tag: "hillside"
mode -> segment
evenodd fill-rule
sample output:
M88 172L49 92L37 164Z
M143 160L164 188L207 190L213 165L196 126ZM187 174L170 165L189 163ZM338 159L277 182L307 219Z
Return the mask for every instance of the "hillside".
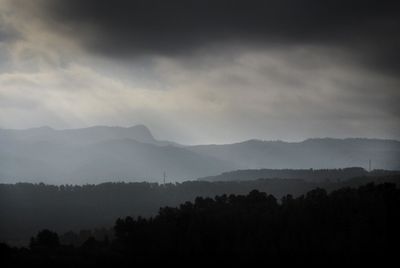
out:
M188 147L194 152L212 156L218 159L235 163L238 169L258 169L262 168L277 169L325 169L355 167L361 167L368 169L369 160L372 160L372 169L381 169L396 170L400 169L400 142L395 140L366 139L356 138L342 139L322 138L320 139L310 139L300 142L267 141L255 140L251 140L239 143L218 145L200 145Z
M134 215L114 218L113 228L92 229L66 233L60 235L42 224L41 229L30 239L29 248L18 248L0 242L0 255L4 264L13 264L9 267L34 265L54 267L130 266L135 265L189 263L194 260L205 265L220 261L224 264L275 264L305 265L326 263L326 260L339 265L344 263L369 264L374 261L385 266L395 259L400 232L398 227L400 223L398 208L400 204L400 191L397 184L385 183L376 185L371 183L354 188L350 187L342 188L329 192L320 188L310 189L298 198L286 194L279 202L274 194L252 190L243 195L231 194L218 195L211 198L198 196L193 201L181 202L173 206L162 206L153 217L138 217ZM67 216L71 211L63 210L59 215Z
M388 182L400 185L400 175L386 175L382 176L357 177L346 180L327 182L328 181L315 182L298 179L267 179L240 181L209 182L205 181L189 181L175 184L139 183L109 183L82 185L63 185L59 186L53 185L22 183L14 184L0 184L0 241L8 241L14 244L26 243L33 234L45 227L61 233L71 230L77 230L111 226L116 218L129 215L134 216L140 215L147 217L155 215L161 206L176 206L187 201L192 201L199 196L205 198L225 194L245 194L254 189L272 194L279 199L288 194L297 197L317 187L323 188L329 191L344 187L354 187L371 182L381 183Z
M242 169L327 169L353 167L361 167L367 169L371 159L373 169L400 170L400 142L392 140L364 139L311 139L300 142L267 141L253 140L232 144L187 146L155 139L148 128L142 125L138 125L129 128L100 126L78 129L57 130L47 127L23 130L10 130L0 129L0 182L6 183L25 182L44 182L53 184L72 183L98 183L108 181L139 181L162 182L163 172L167 173L167 181L181 181L216 175L225 172ZM258 177L271 177L262 175Z
M400 171L374 170L369 172L362 168L356 167L351 168L335 169L256 169L238 170L222 173L218 175L199 178L200 181L245 181L259 179L269 179L273 178L288 179L298 179L313 182L334 182L345 181L351 178L367 176L380 176L399 175Z

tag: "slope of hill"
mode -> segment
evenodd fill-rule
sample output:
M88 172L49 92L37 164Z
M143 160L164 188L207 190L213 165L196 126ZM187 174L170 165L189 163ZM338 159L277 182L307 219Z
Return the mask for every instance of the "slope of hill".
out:
M316 169L318 170L310 169L255 169L239 170L227 172L215 176L211 176L200 178L198 180L209 181L242 181L260 179L278 178L285 179L302 179L308 181L333 181L344 180L355 177L360 176L365 176L369 174L365 169L361 168L353 167L355 168L333 169Z
M13 145L8 145L8 151L0 148L0 176L3 182L14 182L19 181L57 183L92 183L108 181L162 181L163 171L167 172L168 179L181 180L198 177L204 174L211 175L232 169L234 166L217 159L195 153L186 149L169 145L161 146L148 143L142 143L132 139L117 139L79 145L49 142L36 142L32 143L20 142L14 142Z
M129 215L134 216L154 216L161 206L176 206L187 201L193 201L197 197L215 197L216 195L245 194L255 189L269 193L279 199L288 194L297 197L317 187L330 191L344 187L354 187L371 182L381 183L388 182L400 185L400 175L386 176L376 176L358 177L346 180L330 182L325 181L315 182L296 179L267 179L240 181L211 182L205 181L189 181L175 184L139 183L105 183L94 185L90 184L84 185L65 185L57 186L53 185L22 183L12 184L0 184L0 242L5 241L15 244L29 241L29 238L43 228L47 228L61 233L71 230L77 230L111 226L117 218Z
M212 156L218 159L235 163L238 169L257 169L261 168L280 169L307 169L311 168L320 169L326 169L352 167L361 167L368 169L369 160L372 160L372 169L381 169L396 170L400 169L400 142L393 140L365 139L358 138L344 139L320 138L322 139L309 139L302 142L293 142L271 141L251 140L239 143L219 145L204 145L190 146L189 149L195 152Z
M0 129L0 182L14 182L23 181L27 182L68 183L96 183L104 181L161 181L165 170L170 181L179 181L214 175L223 172L240 169L326 169L352 167L356 166L368 169L368 161L372 159L372 169L400 170L400 142L391 140L363 139L311 139L296 143L277 141L266 141L252 140L234 144L186 146L166 141L160 141L154 138L149 130L143 124L127 128L99 126L80 129L58 130L47 127L23 130L10 130Z
M351 167L353 168L335 169L263 169L252 169L231 171L222 173L218 175L199 178L198 181L210 181L214 182L219 181L246 181L260 179L298 179L310 182L336 182L345 181L351 178L358 177L391 176L400 175L400 171L374 170L369 172L362 168L358 167Z
M150 131L145 125L136 125L128 128L120 127L97 126L78 129L74 129L56 130L46 126L42 127L23 130L5 129L0 129L0 140L6 141L9 140L32 143L39 142L49 142L63 144L78 144L78 145L118 139L133 139L140 142L157 144L157 140L155 140Z

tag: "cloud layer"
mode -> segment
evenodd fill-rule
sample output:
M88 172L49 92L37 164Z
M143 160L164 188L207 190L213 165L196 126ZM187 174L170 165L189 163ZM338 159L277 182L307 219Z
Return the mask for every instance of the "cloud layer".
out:
M399 71L399 63L392 57L400 48L400 38L397 33L400 26L400 4L396 1L382 1L354 0L350 1L288 0L208 0L204 1L192 0L179 0L161 1L135 0L131 1L119 0L115 1L77 0L43 1L43 18L60 30L79 40L81 44L89 50L112 56L119 56L149 54L163 54L172 55L189 53L193 50L209 45L234 42L255 43L261 46L276 46L307 45L335 47L348 51L362 63L384 70Z
M292 1L178 1L96 1L54 0L20 1L0 0L0 127L21 128L48 125L59 128L78 127L100 124L125 126L141 123L148 125L158 137L187 143L228 142L251 138L298 140L309 137L331 136L336 137L358 136L367 137L400 138L400 109L396 106L400 99L399 65L396 57L400 47L396 31L399 27L399 8L395 1L318 1L314 0Z

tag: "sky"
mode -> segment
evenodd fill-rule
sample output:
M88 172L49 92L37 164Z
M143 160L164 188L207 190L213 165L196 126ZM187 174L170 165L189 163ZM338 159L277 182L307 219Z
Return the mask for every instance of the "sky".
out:
M297 141L317 137L360 137L400 139L400 5L397 1L319 0L135 0L129 1L71 0L0 0L0 128L14 128L19 129L48 126L58 129L87 127L96 125L127 126L143 124L150 128L156 138L175 141L186 144L225 143L255 138L269 140Z

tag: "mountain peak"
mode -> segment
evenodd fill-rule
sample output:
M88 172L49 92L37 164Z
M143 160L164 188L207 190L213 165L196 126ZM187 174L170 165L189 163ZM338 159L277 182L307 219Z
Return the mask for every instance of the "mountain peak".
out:
M81 134L82 135L86 135L89 139L90 137L94 138L96 137L100 140L97 141L105 140L122 139L131 139L135 140L139 142L150 143L155 143L156 141L150 131L146 126L142 124L138 124L130 127L110 126L96 126L85 128L68 130L69 132L73 132L77 135Z
M130 139L145 143L157 143L150 131L145 125L137 125L130 127L104 126L99 125L84 128L68 129L64 129L56 130L48 126L44 126L22 130L7 130L3 131L3 136L7 135L8 136L18 140L23 140L32 142L45 141L57 142L64 143L81 144L94 143L108 140L125 139Z
M146 142L154 143L155 141L155 140L151 132L146 126L142 124L138 124L128 128L129 131L140 139L140 140L137 141Z

